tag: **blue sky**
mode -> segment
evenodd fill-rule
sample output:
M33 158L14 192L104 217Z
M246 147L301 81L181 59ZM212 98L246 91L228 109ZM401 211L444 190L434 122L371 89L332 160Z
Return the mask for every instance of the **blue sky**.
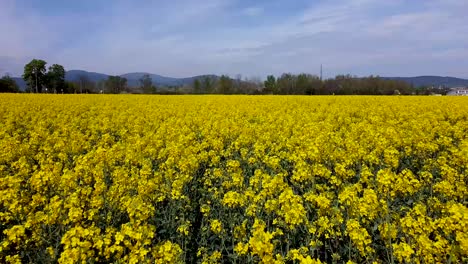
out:
M318 74L322 62L325 76L347 73L362 76L371 74L385 76L441 75L468 78L468 28L466 19L468 7L468 0L321 0L317 1L257 0L179 0L142 1L119 0L94 1L90 0L71 1L53 0L0 0L0 76L8 72L15 77L21 75L24 65L33 58L42 58L50 64L57 63L64 65L66 69L81 69L112 74L142 71L175 77L182 77L212 73L264 78L268 74L278 75L284 72Z

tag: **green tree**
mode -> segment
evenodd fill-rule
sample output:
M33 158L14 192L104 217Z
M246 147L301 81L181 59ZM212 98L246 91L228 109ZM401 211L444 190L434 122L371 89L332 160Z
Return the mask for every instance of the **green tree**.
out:
M109 76L105 84L106 88L108 92L118 94L125 90L127 83L127 79L119 76Z
M193 93L198 94L202 93L201 92L201 84L199 79L198 78L194 80L193 85Z
M92 93L96 92L96 83L90 79L87 75L82 74L78 76L76 81L74 81L74 86L77 88L72 90L74 90L74 93Z
M297 80L295 89L293 92L293 94L306 94L306 93L310 88L310 82L311 76L305 73L302 73L297 76Z
M140 87L144 93L156 93L156 88L153 84L152 80L149 74L145 74L139 79L140 85Z
M265 89L265 93L271 93L276 94L277 92L277 85L275 76L271 75L268 75L266 80L264 82Z
M49 69L47 73L47 81L48 85L47 86L55 93L60 93L61 91L65 86L65 70L63 66L58 64L53 64L53 65L49 67Z
M0 92L3 93L15 93L20 92L19 88L17 84L14 79L13 79L8 75L4 75L0 80Z
M277 89L279 94L293 94L295 90L296 86L296 82L297 78L296 76L290 73L283 73L277 80Z
M218 92L221 94L230 94L232 93L233 83L232 79L228 76L226 75L222 75L219 80L218 87Z
M37 93L43 92L42 91L43 86L47 83L46 69L46 65L47 63L43 60L33 59L32 61L25 65L24 70L23 76L22 77L26 82L31 92L33 91Z
M213 93L213 89L214 83L213 79L209 76L205 76L203 79L203 83L204 93Z
M78 93L80 91L79 87L77 83L65 81L64 87L62 88L60 88L59 93Z

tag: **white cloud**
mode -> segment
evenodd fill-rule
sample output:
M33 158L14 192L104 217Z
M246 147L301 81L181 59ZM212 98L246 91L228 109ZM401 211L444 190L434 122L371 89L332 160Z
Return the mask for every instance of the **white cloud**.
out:
M456 1L446 5L441 2L431 4L409 12L404 9L404 3L397 1L390 3L379 1L335 1L313 6L282 24L274 25L259 36L263 41L268 40L270 44L260 47L261 53L251 60L261 61L259 68L273 68L277 70L276 74L286 71L315 71L320 63L327 63L332 74L349 72L359 74L404 75L438 74L452 71L459 74L460 65L455 66L455 56L448 56L456 53L460 58L468 56L466 48L468 44L466 37L468 29L462 21L464 16L457 16L461 3ZM436 57L440 49L444 50L443 55ZM385 12L391 8L397 13ZM379 15L369 15L377 12ZM464 77L468 77L464 72Z

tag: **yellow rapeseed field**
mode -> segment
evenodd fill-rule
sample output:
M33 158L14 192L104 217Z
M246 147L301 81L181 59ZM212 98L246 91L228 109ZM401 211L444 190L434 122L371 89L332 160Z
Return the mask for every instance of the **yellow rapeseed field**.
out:
M226 96L58 95L2 94L0 101L0 262L23 263L268 263L431 263L444 262L459 263L468 262L468 98L442 97L386 97Z

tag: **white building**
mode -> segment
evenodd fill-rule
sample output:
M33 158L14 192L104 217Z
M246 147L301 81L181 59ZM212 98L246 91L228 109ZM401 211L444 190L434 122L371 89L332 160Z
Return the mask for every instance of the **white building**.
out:
M449 96L468 96L468 87L453 87L455 88L451 88L451 90L446 94Z

